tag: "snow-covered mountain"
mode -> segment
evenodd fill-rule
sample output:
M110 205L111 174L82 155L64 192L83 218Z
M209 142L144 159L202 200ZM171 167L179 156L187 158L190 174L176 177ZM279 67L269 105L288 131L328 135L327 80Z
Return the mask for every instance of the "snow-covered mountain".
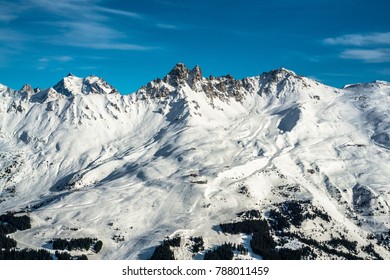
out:
M54 238L96 237L105 243L100 254L89 253L89 258L112 259L149 259L157 245L167 237L181 237L180 245L169 246L177 259L203 258L204 252L226 242L242 244L249 250L249 254L238 254L237 258L261 258L250 244L251 232L243 230L234 233L227 231L223 225L247 220L265 219L270 226L270 233L276 244L276 251L283 249L295 250L307 248L311 253L302 254L303 258L390 258L389 230L390 172L390 83L382 81L347 86L342 89L332 88L283 68L240 80L228 76L204 78L198 65L192 70L178 63L164 78L153 80L133 94L123 95L101 78L93 76L80 78L70 74L50 89L40 90L27 85L18 91L0 84L0 214L7 212L28 213L33 228L11 234L21 248L46 248L49 241ZM203 237L203 249L196 253L192 249L194 237Z

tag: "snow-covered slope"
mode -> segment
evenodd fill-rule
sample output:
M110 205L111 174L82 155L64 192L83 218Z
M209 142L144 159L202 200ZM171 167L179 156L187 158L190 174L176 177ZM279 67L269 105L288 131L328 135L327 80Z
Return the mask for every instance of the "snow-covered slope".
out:
M296 249L307 245L302 238L324 241L346 239L359 245L353 255L364 258L374 257L365 249L371 242L375 252L384 258L389 259L390 150L390 83L379 81L368 84L351 85L341 89L332 88L284 69L275 70L258 76L237 80L230 76L204 78L198 65L192 70L179 63L163 78L152 81L133 94L123 96L101 78L91 76L83 79L70 74L51 88L41 91L25 87L18 92L0 84L0 213L27 211L33 222L33 228L13 234L21 247L42 248L51 238L96 237L105 243L99 255L91 254L90 258L115 259L149 258L158 244L167 236L179 236L188 241L191 236L203 236L205 250L226 242L249 244L250 235L242 234L224 234L219 224L240 220L236 213L257 209L271 224L275 225L274 211L283 211L292 201L301 205L303 213L317 213L306 217L299 226L291 225L287 231L301 237L284 236L273 226L272 233L279 246ZM191 254L183 241L182 247L174 249L176 258L202 258L202 253ZM316 258L339 258L340 254L312 245ZM251 251L247 258L259 258ZM336 249L342 252L345 248L339 245ZM318 213L326 213L330 218L325 218Z

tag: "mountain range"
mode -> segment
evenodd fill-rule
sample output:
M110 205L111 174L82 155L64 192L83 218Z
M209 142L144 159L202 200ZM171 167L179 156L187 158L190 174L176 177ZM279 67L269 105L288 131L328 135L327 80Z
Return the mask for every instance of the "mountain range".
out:
M90 237L100 239L104 245L98 254L91 249L83 252L91 259L148 259L162 252L176 259L201 259L227 244L235 259L287 258L316 259L390 259L390 83L385 81L348 85L341 89L328 86L283 68L239 80L230 75L204 78L199 65L191 69L179 63L164 77L150 82L132 94L122 95L104 79L94 76L82 78L69 74L51 88L43 90L26 85L19 91L0 84L0 214L27 215L31 220L31 227L8 235L16 240L19 248L45 249L53 253L52 240ZM258 244L271 244L267 249Z

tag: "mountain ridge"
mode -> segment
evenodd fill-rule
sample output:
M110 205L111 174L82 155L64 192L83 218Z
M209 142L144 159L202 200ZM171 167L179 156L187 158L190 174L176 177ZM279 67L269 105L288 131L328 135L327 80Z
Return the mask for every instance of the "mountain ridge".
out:
M209 98L221 98L227 100L232 96L238 101L248 95L255 93L261 95L275 95L278 99L282 93L284 88L290 92L294 91L295 83L300 83L299 87L307 87L308 83L304 80L317 84L332 88L331 87L298 75L294 72L285 68L281 68L265 72L259 75L236 80L229 74L219 77L215 77L211 75L207 78L203 77L201 68L198 64L192 69L188 68L184 63L177 63L164 77L153 80L129 95L136 94L142 95L146 90L150 96L159 98L166 96L170 93L176 91L186 83L195 92L205 92ZM30 84L26 84L19 90L14 90L0 83L0 92L3 96L8 95L36 102L52 101L58 99L71 98L78 94L88 95L89 94L122 94L106 81L103 78L92 75L82 78L78 77L70 73L56 84L46 89L42 90L38 87L33 89ZM375 81L368 83L346 84L342 89L334 88L335 92L337 91L360 87L373 87L388 86L390 82L382 81Z
M279 82L289 76L296 78L303 78L294 72L283 67L265 72L256 76L251 76L236 80L229 74L219 77L211 76L208 78L203 77L201 68L198 64L192 69L188 68L184 63L177 63L168 73L164 78L160 78L150 81L153 82L158 82L163 81L168 84L175 87L184 82L188 83L191 87L195 83L204 80L217 80L222 81L231 80L237 83L241 83L245 86L246 80L260 77L263 81L266 80ZM97 93L113 93L115 92L120 93L115 88L102 78L92 75L82 78L78 77L71 73L65 76L57 83L51 87L60 93L68 97L72 95L72 89L67 89L65 84L73 83L75 93L80 92L84 94ZM1 83L2 88L7 88L13 92L35 94L42 91L40 87L32 88L31 84L26 84L19 90L12 89ZM109 87L112 91L104 90L102 86L97 83L101 82L104 86ZM385 81L374 81L370 83L389 83ZM343 87L358 85L363 83L359 83L357 84L351 84ZM80 88L80 84L84 86L84 88ZM146 86L151 82L141 87L142 88ZM76 81L72 81L73 78ZM43 90L48 90L49 88Z

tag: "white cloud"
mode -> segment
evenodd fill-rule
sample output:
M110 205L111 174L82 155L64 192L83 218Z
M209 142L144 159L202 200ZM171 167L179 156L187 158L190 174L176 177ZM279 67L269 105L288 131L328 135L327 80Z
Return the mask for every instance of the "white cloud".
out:
M103 1L99 0L20 0L8 1L0 0L0 23L13 20L19 17L24 13L28 13L35 12L38 16L45 15L44 20L37 20L38 30L46 30L43 35L40 31L36 34L28 34L22 29L13 31L0 28L0 47L4 47L8 49L14 49L23 47L28 47L27 42L33 42L38 41L55 45L61 45L75 47L105 50L123 50L146 51L154 49L158 49L158 47L144 45L131 39L128 33L133 30L124 30L115 24L116 17L125 17L131 20L141 21L142 24L161 29L176 29L178 26L159 23L155 20L134 12L110 8L102 6Z
M177 29L178 27L174 25L168 24L164 24L158 23L155 25L159 28L164 29Z
M360 60L367 63L379 63L390 62L390 32L375 32L377 33L359 34L349 34L337 37L331 38L327 38L323 40L324 44L338 46L345 46L345 49L338 56L343 59Z
M99 11L112 14L119 15L123 16L137 19L141 19L143 18L140 14L132 12L125 11L113 9L101 7L98 7L94 8L98 11Z
M382 33L360 34L349 34L337 37L331 38L326 38L324 41L325 44L332 45L356 46L382 45L390 45L390 32L385 32L387 33Z
M37 60L38 63L37 68L38 70L42 70L47 69L50 65L54 64L56 65L72 61L74 60L74 58L70 56L49 56L47 57L42 57Z
M10 29L6 28L0 28L0 43L3 42L18 42L22 41L27 40L27 36L15 30Z
M45 23L48 25L56 27L57 34L46 36L45 41L52 44L104 50L137 50L141 51L153 49L151 47L133 43L129 41L127 34L120 31L110 24L111 19L108 14L128 17L131 18L141 20L142 16L136 13L102 7L97 4L100 1L92 0L27 0L30 4L35 6L52 14L58 16L58 20Z
M56 60L60 62L68 62L73 60L73 57L69 56L57 56L59 57L54 57L54 60Z
M0 13L0 22L3 21L3 22L7 22L12 20L18 17L14 14L9 13L3 10L1 10Z
M125 50L144 51L156 49L155 47L151 47L140 45L134 44L120 43L116 43L108 42L110 43L92 42L73 42L68 44L71 46L81 47L100 50L120 50L127 51Z
M344 59L350 59L361 60L368 63L390 62L390 49L385 48L383 49L372 49L368 50L358 49L352 49L346 50L341 53L340 57Z
M81 9L87 7L92 7L96 5L96 1L90 0L55 0L57 1L49 0L26 0L26 2L32 6L40 7L41 8L55 12L62 13L66 13L66 11L72 10L76 11L79 10L81 14L84 10L84 12L88 13L88 10Z
M9 22L18 18L20 13L24 10L25 10L25 7L16 1L10 2L12 1L0 1L0 22Z
M68 62L73 60L73 57L69 56L53 56L49 57L43 57L38 60L39 62L43 62L44 63L52 61L59 62Z
M104 50L131 50L144 51L153 49L153 47L146 46L124 42L126 35L120 32L98 22L84 21L76 22L60 22L56 25L65 31L64 32L49 39L49 43L69 46L86 48Z
M38 62L41 63L47 63L51 60L49 58L45 57L43 58L38 59Z
M30 41L31 39L30 35L24 34L16 30L15 30L8 28L0 28L0 50L4 57L3 61L7 60L12 60L13 58L26 51L26 42Z

